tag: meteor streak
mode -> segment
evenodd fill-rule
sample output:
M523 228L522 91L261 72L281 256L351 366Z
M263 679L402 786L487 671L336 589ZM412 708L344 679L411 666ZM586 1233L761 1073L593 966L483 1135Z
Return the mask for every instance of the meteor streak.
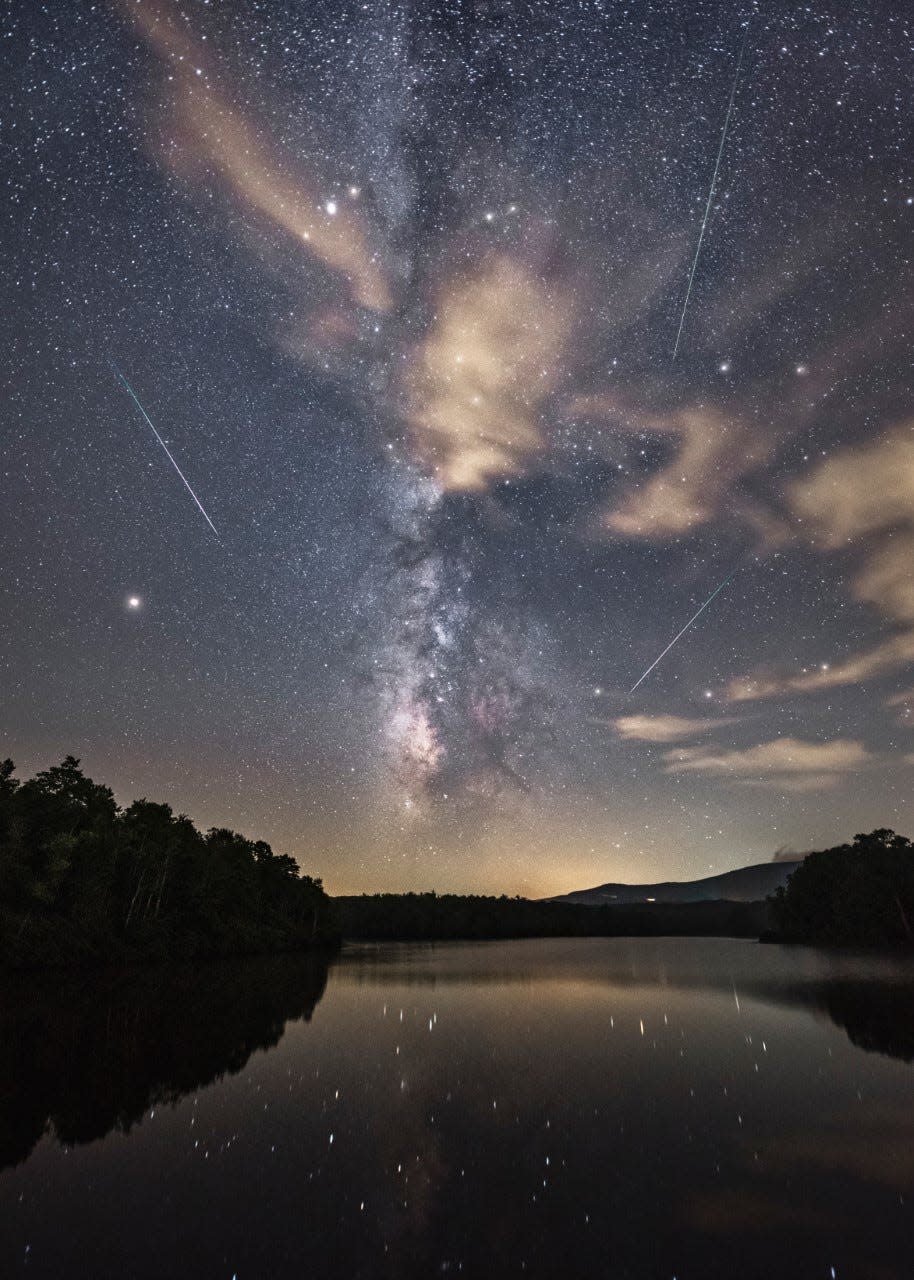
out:
M219 535L209 516L163 440L129 382L113 362L109 362L113 371L135 403L143 418L150 428L190 494L197 507L218 539Z
M629 694L633 693L637 688L692 625L713 600L735 576L735 569L712 593L656 659L644 672L630 689Z
M715 191L719 168L725 144L732 111L734 105L744 53L748 36L748 23L739 52L736 70L730 95L716 159L695 254L693 260L673 351L671 362L675 361L679 347L686 313L689 302L696 271Z

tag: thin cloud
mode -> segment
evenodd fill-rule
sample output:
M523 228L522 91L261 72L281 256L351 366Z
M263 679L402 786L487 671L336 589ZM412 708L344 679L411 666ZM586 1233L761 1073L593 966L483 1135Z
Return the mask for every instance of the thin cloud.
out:
M612 392L574 397L567 407L567 416L573 419L594 419L610 422L615 433L651 433L674 438L677 446L668 461L604 515L604 527L611 532L632 539L663 540L681 535L714 519L728 498L737 479L763 462L774 446L774 441L751 431L733 415L713 406L695 405L659 413L637 408Z
M745 785L772 786L787 790L804 791L824 789L835 785L842 776L867 766L874 758L858 740L838 739L825 743L815 743L792 738L779 738L750 748L720 751L704 746L679 748L665 753L665 773L698 773L711 777L730 779Z
M759 672L732 680L726 688L726 699L732 703L778 696L793 692L810 693L859 683L900 667L914 661L914 632L905 632L841 663L824 666L815 670L791 674L771 672Z
M761 672L734 679L727 688L728 700L737 702L792 693L808 693L857 683L899 669L914 661L914 423L906 423L873 444L846 449L818 467L810 479L793 484L788 493L789 508L813 549L829 552L866 540L861 565L850 586L854 597L905 628L875 646L840 663L809 672Z
M448 282L437 299L435 323L414 352L406 374L407 415L417 453L444 490L480 491L495 481L521 475L548 447L540 416L543 401L556 385L571 318L565 300L522 264L505 256L494 256L470 276Z
M344 281L353 303L382 312L392 307L391 293L361 209L350 200L328 200L320 191L317 180L299 163L269 144L251 116L239 110L220 86L204 47L191 37L179 11L167 0L148 0L143 5L122 3L121 8L169 69L163 101L170 116L167 138L160 151L163 164L175 173L217 183L244 213L259 217L286 234L297 256L317 259Z
M630 715L617 718L612 722L620 738L655 743L672 743L699 736L734 722L734 717L722 718L716 720L680 717L672 715Z
M914 701L914 687L891 696L886 701L886 705L890 707L902 706L903 707Z
M885 705L890 708L899 710L894 723L909 729L914 729L914 687L896 694L886 699Z

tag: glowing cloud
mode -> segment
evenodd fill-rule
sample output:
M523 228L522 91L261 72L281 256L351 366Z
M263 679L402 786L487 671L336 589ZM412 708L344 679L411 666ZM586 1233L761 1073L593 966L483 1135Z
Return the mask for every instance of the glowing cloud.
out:
M351 202L328 201L315 182L286 156L281 156L252 118L238 110L218 86L207 66L207 55L191 38L171 4L150 0L143 4L121 4L146 39L168 65L168 105L173 117L162 150L165 163L178 173L194 172L208 174L225 188L244 211L264 218L273 226L289 234L303 256L311 256L346 279L354 303L383 312L391 306L390 290L369 240L363 218Z
M665 754L665 771L669 773L694 772L712 777L727 778L746 785L769 785L788 790L806 791L826 788L835 785L842 775L866 766L873 758L860 741L841 739L819 744L791 738L779 738L749 748L716 752L708 747L692 747L675 749Z
M890 697L886 701L886 707L901 709L897 722L909 728L914 728L914 688L905 690Z
M678 536L712 520L727 499L734 480L763 461L773 447L773 441L749 432L743 425L714 406L690 406L659 414L637 408L612 393L577 397L568 406L569 417L609 421L614 432L631 434L648 432L675 437L677 446L667 463L627 495L620 504L606 514L604 524L611 531L626 537L657 540Z
M914 661L914 632L900 634L844 662L797 674L760 673L734 679L726 688L727 699L732 702L748 701L791 693L811 693L858 683L898 668Z
M726 693L731 702L758 699L791 692L813 692L864 681L914 662L914 423L895 429L874 444L847 449L819 466L810 479L793 485L788 494L789 505L813 548L831 552L854 544L857 539L868 539L861 566L851 585L855 599L874 605L880 612L908 628L860 654L830 667L802 673L758 673L731 681Z
M827 549L835 549L864 534L897 526L914 524L914 423L908 423L890 432L874 443L844 450L819 466L810 479L795 483L789 493L791 510L809 526L812 533Z
M630 715L617 718L613 723L619 737L625 740L633 740L657 743L672 743L711 732L719 727L734 723L732 718L714 720L685 718L672 715Z
M490 258L478 273L447 283L437 300L436 317L428 334L416 349L406 379L407 417L418 456L445 490L481 490L494 481L524 473L531 460L547 447L539 415L544 399L554 390L559 376L559 362L568 333L569 313L565 301L520 263L503 255Z

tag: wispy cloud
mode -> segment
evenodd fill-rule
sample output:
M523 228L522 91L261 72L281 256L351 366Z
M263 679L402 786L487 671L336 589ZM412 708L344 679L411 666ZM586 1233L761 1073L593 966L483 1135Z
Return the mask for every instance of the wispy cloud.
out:
M164 164L172 171L221 188L238 209L285 233L296 257L314 258L338 276L356 304L382 312L391 306L391 293L361 207L348 199L328 200L305 163L270 144L250 113L239 109L221 83L203 44L193 38L178 8L164 0L147 0L142 4L120 4L149 46L157 52L167 70L161 101L168 120L167 137L159 150Z
M613 723L620 738L655 743L672 743L703 735L716 729L734 722L733 716L716 720L680 717L672 715L629 715L616 718Z
M914 662L914 423L906 423L873 444L847 449L822 464L808 480L795 483L788 492L788 504L802 534L815 550L833 552L861 542L862 561L850 587L855 598L874 607L904 628L880 643L840 663L806 672L760 672L733 680L727 690L728 699L737 702L795 692L805 693L857 683Z
M759 672L733 679L726 688L726 698L732 702L740 702L794 693L811 693L858 683L876 677L914 661L914 632L904 632L843 662L797 673Z
M570 315L566 300L516 259L495 255L473 274L447 282L437 300L433 326L414 352L406 374L407 415L418 454L444 489L479 491L494 481L522 474L547 446L540 413L543 401L555 387L560 371L560 360L569 331Z
M885 706L898 710L896 723L910 729L914 729L914 687L895 694L886 699Z
M720 751L704 746L678 748L665 753L665 771L669 773L693 772L719 778L731 779L741 784L771 786L786 790L803 791L823 789L835 785L842 776L864 767L874 759L860 741L847 739L837 739L824 743L815 743L792 738L779 738L749 748Z
M749 429L734 414L712 405L694 405L658 412L636 407L621 396L610 393L574 397L566 409L571 419L593 419L610 425L614 433L648 433L671 437L676 445L668 460L651 476L631 489L604 517L605 529L628 538L665 540L687 532L714 519L730 494L735 480L764 461L775 441Z

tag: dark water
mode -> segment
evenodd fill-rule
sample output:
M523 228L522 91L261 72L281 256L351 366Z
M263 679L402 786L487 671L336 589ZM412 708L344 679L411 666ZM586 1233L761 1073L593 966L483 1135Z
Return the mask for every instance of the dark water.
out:
M914 1278L914 964L720 940L596 939L353 949L331 966L299 959L259 961L116 978L97 974L4 986L0 998L0 1276L237 1278L494 1276L803 1279Z

